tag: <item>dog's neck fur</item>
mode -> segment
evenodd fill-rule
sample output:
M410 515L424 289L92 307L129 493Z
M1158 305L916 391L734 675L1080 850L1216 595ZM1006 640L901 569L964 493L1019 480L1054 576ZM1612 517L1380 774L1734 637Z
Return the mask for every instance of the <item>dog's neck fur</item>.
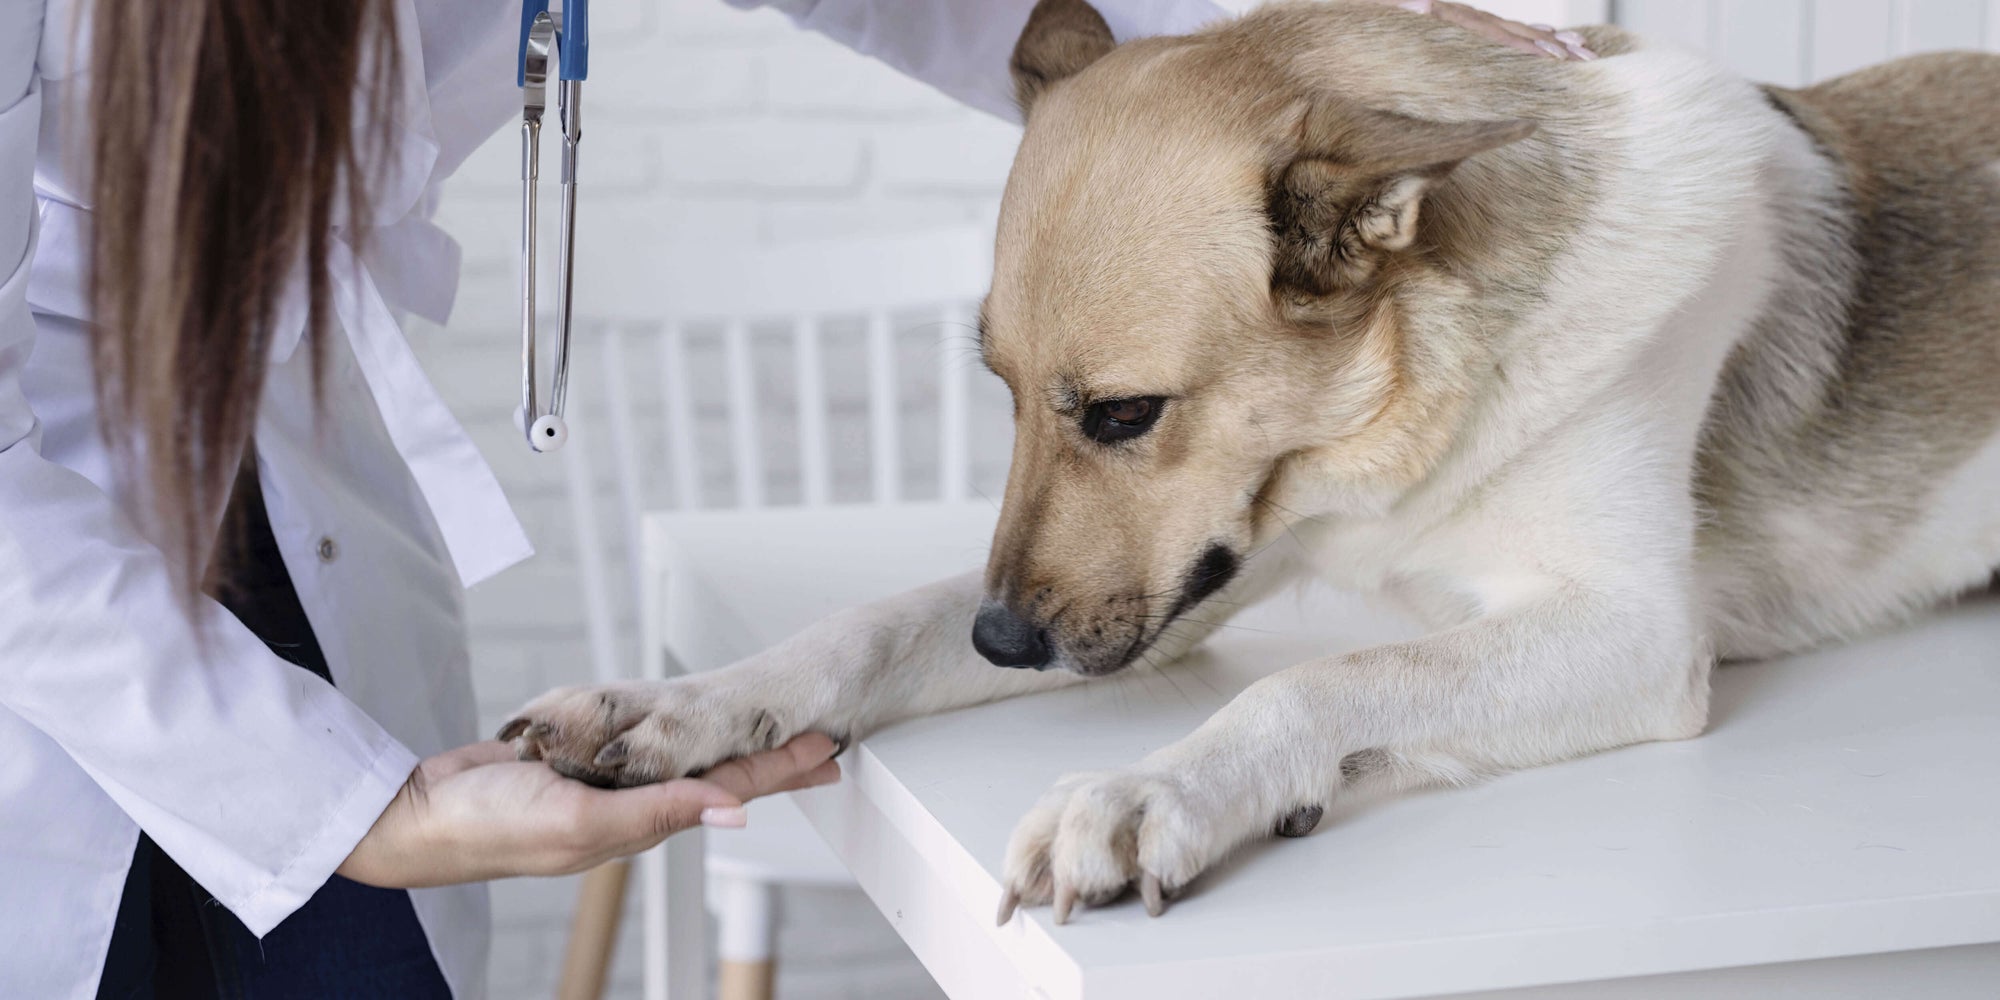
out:
M1676 337L1675 356L1709 370L1703 381L1710 385L1741 328L1691 329L1668 321L1713 287L1726 260L1738 295L1761 296L1781 266L1761 229L1769 224L1757 198L1774 128L1788 126L1757 89L1690 55L1660 48L1588 65L1496 59L1451 29L1364 8L1314 7L1259 14L1227 29L1256 35L1254 44L1284 59L1288 74L1315 79L1369 105L1427 118L1532 118L1542 124L1535 136L1467 162L1427 202L1440 267L1400 299L1403 337L1461 365L1453 390L1464 394L1452 441L1420 484L1367 497L1316 489L1311 475L1288 478L1285 506L1329 520L1344 540L1333 551L1377 554L1347 567L1348 582L1366 584L1392 574L1411 533L1443 520L1533 445L1620 382L1664 335ZM1446 71L1417 81L1392 66L1446 66ZM1691 463L1694 440L1664 460ZM1610 35L1596 41L1608 48L1631 43ZM1759 244L1748 255L1736 252L1747 239ZM1718 101L1741 113L1717 115Z

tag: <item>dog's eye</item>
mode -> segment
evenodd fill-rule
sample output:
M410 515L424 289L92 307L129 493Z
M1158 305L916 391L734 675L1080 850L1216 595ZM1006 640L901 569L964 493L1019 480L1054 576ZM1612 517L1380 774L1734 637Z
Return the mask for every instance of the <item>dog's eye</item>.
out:
M1086 410L1082 423L1082 430L1086 436L1103 443L1111 443L1136 437L1146 432L1155 423L1163 406L1164 398L1155 396L1104 401L1092 405Z

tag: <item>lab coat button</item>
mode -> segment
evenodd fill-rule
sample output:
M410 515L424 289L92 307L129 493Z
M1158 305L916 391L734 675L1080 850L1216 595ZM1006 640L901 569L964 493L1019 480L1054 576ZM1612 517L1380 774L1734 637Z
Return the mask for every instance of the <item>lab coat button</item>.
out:
M331 563L337 558L338 550L334 541L329 537L322 537L317 546L316 551L319 560L323 563Z

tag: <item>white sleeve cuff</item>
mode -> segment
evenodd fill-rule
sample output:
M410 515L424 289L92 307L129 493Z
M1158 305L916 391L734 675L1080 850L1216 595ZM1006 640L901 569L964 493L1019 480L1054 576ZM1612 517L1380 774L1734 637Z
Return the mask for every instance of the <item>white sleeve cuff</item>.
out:
M385 745L366 771L359 775L333 808L324 826L302 845L297 854L266 883L238 901L217 897L254 934L261 938L310 899L335 872L397 794L420 760L400 743L391 742Z

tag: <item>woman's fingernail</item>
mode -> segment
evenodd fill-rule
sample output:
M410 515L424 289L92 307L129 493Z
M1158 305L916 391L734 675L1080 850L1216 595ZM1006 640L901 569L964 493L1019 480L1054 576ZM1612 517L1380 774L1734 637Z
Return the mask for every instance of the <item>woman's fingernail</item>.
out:
M701 811L699 819L702 825L706 827L735 829L747 826L747 813L743 807L710 807Z
M1578 32L1566 30L1564 31L1556 32L1554 36L1556 40L1574 46L1584 46L1585 40Z
M1550 42L1543 40L1536 40L1534 43L1537 48L1546 53L1559 59L1564 58L1567 53L1564 49Z
M1598 55L1592 51L1579 45L1574 44L1570 44L1566 46L1569 52L1578 59L1584 61L1589 61L1599 59Z

